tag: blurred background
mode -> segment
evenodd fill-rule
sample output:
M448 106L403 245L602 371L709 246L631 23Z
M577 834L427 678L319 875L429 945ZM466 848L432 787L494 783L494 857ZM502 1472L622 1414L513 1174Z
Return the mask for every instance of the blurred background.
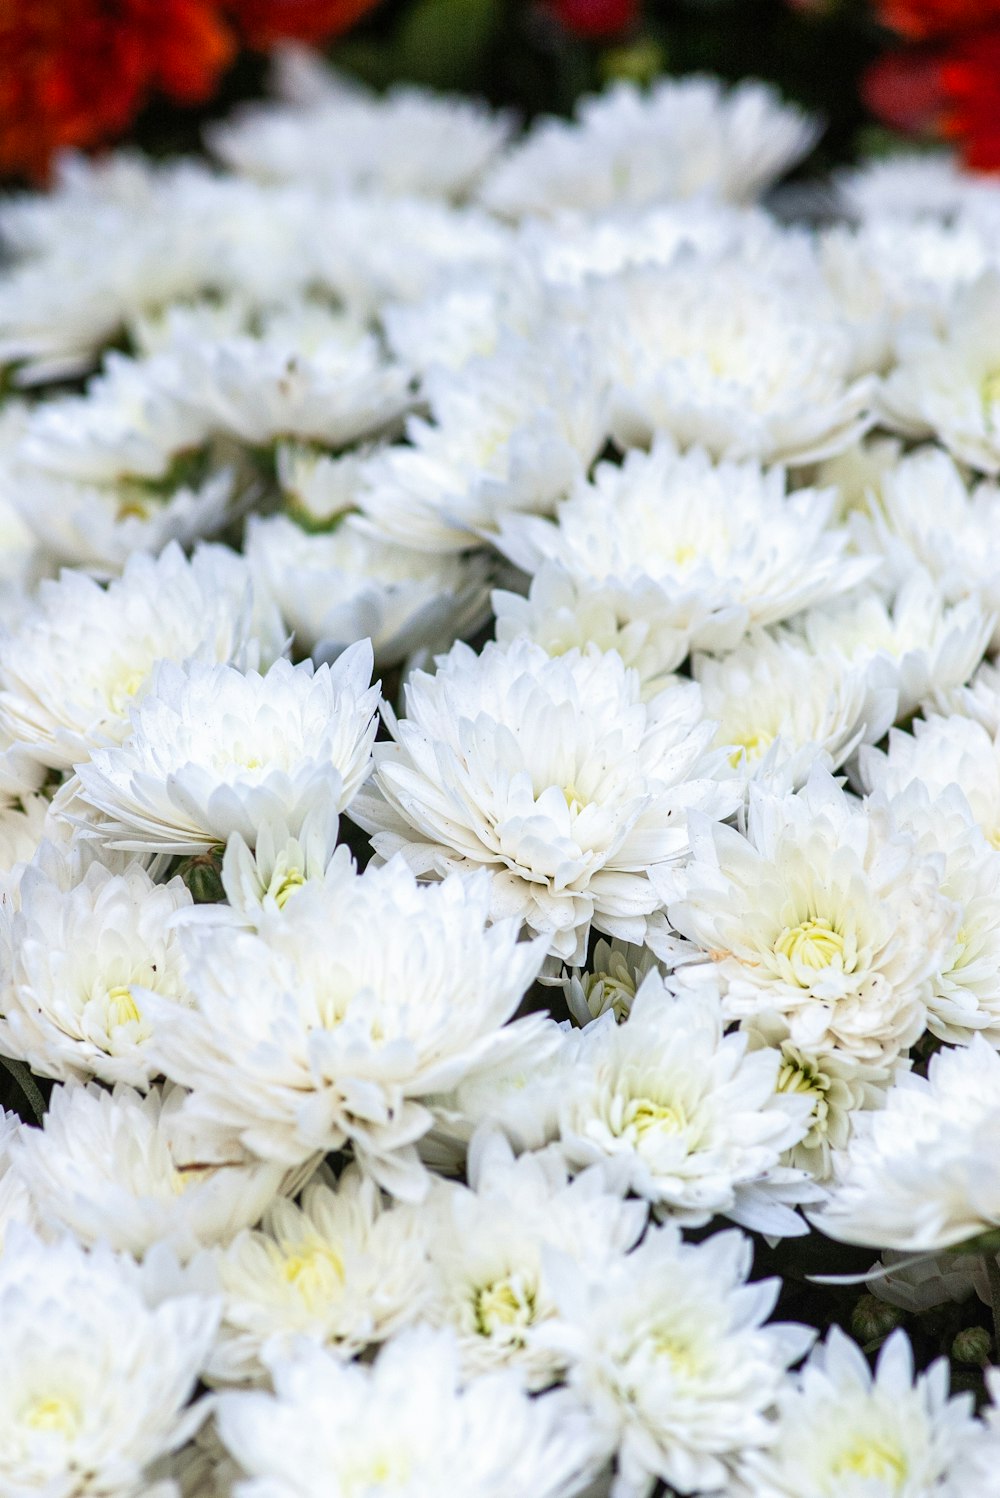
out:
M401 81L475 93L517 109L523 117L571 111L577 97L620 77L643 83L664 73L712 72L730 78L756 75L822 115L827 129L811 170L890 148L900 143L954 142L968 164L982 170L1000 170L1000 0L3 0L0 4L0 179L44 182L55 152L68 147L92 150L125 139L157 154L196 148L204 121L266 91L268 49L291 39L321 48L337 66L380 89Z

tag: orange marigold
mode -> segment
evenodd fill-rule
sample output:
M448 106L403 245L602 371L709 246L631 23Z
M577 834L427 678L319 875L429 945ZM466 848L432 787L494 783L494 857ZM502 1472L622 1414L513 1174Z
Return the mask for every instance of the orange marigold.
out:
M1000 19L1000 0L881 0L879 7L879 18L884 25L902 35L917 39L941 35L981 25L995 18Z
M188 104L210 97L219 75L234 53L236 41L215 0L45 0L0 0L0 173L43 177L53 153L61 148L93 146L122 132L154 91Z

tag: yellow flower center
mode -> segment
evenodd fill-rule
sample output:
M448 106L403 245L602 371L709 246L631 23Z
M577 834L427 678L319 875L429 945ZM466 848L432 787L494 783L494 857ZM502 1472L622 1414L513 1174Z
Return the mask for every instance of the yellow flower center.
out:
M297 1292L308 1311L315 1311L337 1297L346 1280L344 1263L332 1245L325 1241L315 1240L297 1245L294 1251L288 1253L281 1266L281 1278Z
M23 1420L30 1429L55 1433L68 1437L74 1436L80 1428L80 1409L76 1402L63 1395L51 1394L37 1399L24 1411Z
M295 893L305 885L306 881L304 874L300 870L292 869L286 871L271 891L279 909L283 909Z
M653 1346L657 1356L668 1361L674 1371L686 1377L691 1377L697 1374L701 1366L701 1361L690 1341L676 1334L660 1333L653 1337Z
M774 735L764 728L730 736L726 739L727 743L734 746L729 755L730 764L736 769L744 755L748 761L753 762L760 760L774 741Z
M502 1328L525 1327L533 1322L536 1312L536 1301L533 1289L521 1282L521 1277L507 1276L478 1288L474 1295L475 1330L482 1336L489 1337Z
M880 1441L863 1439L848 1448L837 1457L831 1469L833 1476L855 1475L860 1477L891 1481L896 1491L900 1490L907 1474L907 1463L897 1448Z
M683 1131L688 1121L682 1108L670 1104L657 1102L647 1098L639 1098L629 1103L623 1113L621 1133L639 1142L652 1133L673 1135Z
M794 969L805 969L807 973L816 972L828 967L844 957L845 941L843 934L825 918L815 917L807 920L792 928L784 928L776 942L773 950L778 954L785 957ZM796 980L803 986L808 986L808 975L805 980L796 973Z
M140 1019L140 1012L133 997L129 986L120 985L110 988L107 994L106 1003L109 1030L117 1027L136 1022Z
M983 380L981 390L983 406L988 411L994 406L1000 404L1000 368L989 372Z
M563 795L570 812L574 814L579 813L587 803L581 796L575 784L571 783L563 788Z
M130 704L134 699L147 678L148 671L134 668L125 671L118 677L109 682L106 689L106 695L109 706L118 716L124 716Z

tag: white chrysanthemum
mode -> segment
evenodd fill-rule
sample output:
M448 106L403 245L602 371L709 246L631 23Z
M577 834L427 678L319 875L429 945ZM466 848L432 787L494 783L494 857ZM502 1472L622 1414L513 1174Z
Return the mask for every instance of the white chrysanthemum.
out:
M862 1350L834 1325L823 1344L815 1348L803 1368L778 1391L774 1416L774 1433L768 1450L751 1455L738 1490L756 1498L912 1498L987 1498L990 1488L970 1480L969 1462L983 1438L983 1428L973 1416L973 1396L967 1393L948 1398L949 1368L943 1357L915 1378L912 1349L904 1332L896 1330L880 1350L874 1375Z
M780 1056L775 1088L780 1095L803 1097L809 1102L808 1129L802 1138L786 1152L785 1163L807 1171L815 1180L826 1180L832 1172L834 1151L845 1149L850 1136L854 1115L862 1109L880 1106L883 1094L898 1068L860 1062L857 1058L839 1049L823 1049L807 1053L790 1042L788 1023L779 1015L762 1015L745 1023L751 1047L770 1046Z
M944 1047L931 1057L927 1077L904 1072L887 1093L884 1108L859 1116L826 1205L812 1216L816 1226L833 1238L868 1246L913 1251L940 1251L1000 1227L1000 1151L1000 1054L978 1034L967 1047Z
M48 840L61 845L69 842L72 833L68 824L56 818L49 800L44 794L26 794L0 812L0 894L13 904L16 900L20 881L43 841Z
M180 878L156 885L138 861L117 874L95 861L80 875L73 862L49 859L27 868L20 879L19 910L4 909L1 936L3 956L3 1017L0 1021L0 1051L26 1061L38 1074L59 1079L93 1077L145 1088L158 1071L148 1052L152 1026L146 1011L146 991L152 989L172 1005L188 1003L172 917L191 905L191 897Z
M255 846L251 849L238 832L228 839L222 863L221 878L230 911L238 922L257 927L274 912L282 910L301 888L313 880L337 881L351 862L350 850L344 845L338 847L339 821L336 797L320 798L306 816L299 831L293 836L283 819L266 819L257 826ZM205 910L191 911L192 918L214 922L227 914L214 905Z
M540 1022L532 1017L505 1028L544 958L537 944L518 943L515 921L486 926L490 908L489 880L455 877L421 887L401 859L360 876L341 864L334 879L310 882L257 935L225 923L188 925L181 932L195 1009L155 1003L157 1054L165 1073L193 1089L190 1116L233 1129L253 1153L295 1166L315 1152L338 1149L349 1139L363 1164L396 1195L416 1196L427 1187L413 1145L433 1123L422 1098L452 1088L476 1069L516 1059L537 1035Z
M632 579L628 584L572 576L559 562L543 562L531 579L527 596L496 588L492 594L496 640L503 646L523 638L535 642L554 658L575 649L584 653L617 651L625 666L639 674L641 699L647 701L672 683L674 670L688 657L692 635L730 646L743 631L745 615L739 607L713 613L710 601L696 591L685 591L674 601L654 579Z
M986 658L981 664L966 684L948 691L935 694L931 704L939 715L947 718L955 715L969 718L984 728L991 738L995 738L1000 730L1000 666Z
M275 448L276 478L285 509L309 534L330 531L354 508L356 495L364 476L366 462L378 446L364 445L333 455L308 444L280 441Z
M489 174L480 195L490 207L510 217L550 215L568 208L591 214L619 204L636 206L705 194L742 203L755 198L809 150L816 136L815 124L797 108L782 103L773 89L749 79L729 90L715 78L662 79L645 94L632 83L618 83L601 95L584 97L577 105L574 123L545 118Z
M201 548L189 563L174 543L157 560L139 553L130 559L122 576L104 589L79 572L64 571L58 582L43 581L36 605L0 643L0 723L10 737L44 765L65 769L88 758L94 748L120 742L129 733L129 709L147 688L154 663L159 660L222 662L249 668L271 658L281 649L280 625L273 607L256 609L250 571L237 555L217 546Z
M917 323L901 330L896 342L896 365L883 384L878 400L884 423L910 437L934 437L953 454L976 470L993 475L1000 473L1000 359L994 331L1000 318L1000 270L991 270L955 295L943 331Z
M803 463L832 455L849 447L871 424L872 381L856 377L859 358L858 338L806 265L799 276L787 274L783 266L747 265L739 255L712 260L685 259L670 267L632 268L588 287L592 333L602 350L611 387L611 431L622 446L646 445L657 431L667 432L682 446L701 445L718 457Z
M693 830L693 858L683 870L651 873L665 900L671 925L701 949L703 964L685 967L685 978L722 981L727 1013L739 1019L772 1012L784 1015L792 1044L806 1051L840 1048L866 1062L889 1062L917 1040L925 1028L931 977L939 970L954 940L959 912L940 892L943 858L923 853L882 804L861 804L841 790L825 771L815 770L801 793L781 797L751 786L747 835L698 819Z
M959 716L933 716L913 721L913 734L892 730L886 754L868 747L861 752L861 770L867 788L893 798L916 781L922 782L933 801L951 786L957 786L967 801L971 818L994 848L1000 848L1000 735L993 736L976 721Z
M209 431L255 446L264 446L278 438L298 438L337 448L395 426L412 405L408 372L384 359L376 339L354 320L317 302L302 300L275 308L255 319L254 331L207 337L187 332L181 322L164 361L161 383L181 407L196 412Z
M792 790L805 783L816 763L831 771L841 767L861 742L878 742L896 718L897 696L893 687L872 685L866 662L851 662L837 650L813 651L791 632L756 631L731 653L720 660L698 655L692 660L692 674L701 687L706 715L718 722L716 744L728 748L732 764L769 783L780 781Z
M208 141L212 150L229 168L266 182L299 181L327 190L352 189L458 199L468 194L500 151L512 130L509 117L491 112L480 101L442 95L411 86L397 86L379 98L353 86L348 90L336 78L332 86L302 102L248 106L209 131Z
M1000 509L1000 490L995 483L983 479L970 493L963 472L948 454L935 447L923 447L891 464L880 475L876 490L851 522L864 550L882 553L892 581L901 586L916 567L923 569L934 579L942 598L948 603L976 597L987 612L1000 616L1000 553L996 540ZM1000 631L993 635L993 649L1000 643Z
M584 1172L571 1182L557 1151L523 1155L517 1160L503 1137L486 1132L473 1138L468 1165L469 1186L439 1184L424 1210L436 1280L433 1296L424 1316L434 1324L450 1326L456 1334L466 1376L476 1376L503 1366L516 1366L530 1388L541 1389L557 1381L566 1368L562 1357L538 1338L538 1330L557 1315L554 1282L565 1254L599 1280L609 1264L631 1249L646 1225L645 1204L623 1200L623 1183L616 1189L599 1168Z
M206 1407L189 1404L219 1319L217 1302L202 1295L180 1294L148 1308L139 1269L102 1246L87 1252L67 1239L50 1245L12 1227L0 1258L0 1315L4 1328L5 1355L0 1384L0 1489L9 1494L46 1493L65 1498L138 1498L157 1493L155 1464L182 1445L202 1423Z
M600 463L591 483L581 483L551 521L533 516L507 516L502 522L496 544L519 566L532 574L546 562L557 562L579 582L603 584L602 599L638 630L644 625L665 656L671 632L706 650L730 649L748 626L772 624L852 587L870 571L870 562L844 556L847 534L829 525L834 491L786 491L786 475L778 468L763 472L757 463L712 462L703 451L680 452L669 438L659 437L650 452L630 451L621 466Z
M820 235L819 251L825 279L848 318L860 331L868 350L865 367L880 370L892 363L893 337L903 318L919 317L933 326L946 321L949 302L956 291L970 284L997 260L996 249L985 227L968 220L946 222L928 218L906 220L886 213L853 228L838 223Z
M561 986L567 1006L575 1023L582 1028L610 1011L619 1023L627 1018L638 990L647 974L659 965L650 948L624 942L612 937L610 942L603 939L597 941L586 969L580 968L562 969L562 974L554 977L543 975L542 982Z
M203 1150L192 1152L177 1130L177 1115L183 1096L180 1090L152 1088L146 1097L123 1085L109 1093L93 1084L84 1087L72 1082L53 1090L42 1128L22 1128L13 1151L14 1167L30 1193L39 1221L52 1231L69 1231L86 1247L99 1241L140 1258L158 1243L167 1243L181 1258L190 1258L198 1249L228 1242L242 1229L256 1223L282 1184L282 1166L248 1160L239 1147L218 1137L205 1139Z
M326 533L310 534L284 516L252 517L247 530L246 556L264 592L275 601L294 638L297 649L320 660L335 658L347 645L366 637L371 639L377 668L398 665L418 651L447 649L456 637L475 630L488 614L488 564L484 556L437 555L388 542L360 530L351 516Z
M545 338L507 339L492 355L471 361L458 372L438 368L427 376L424 389L436 424L414 418L407 424L408 445L391 447L370 459L356 502L374 531L399 544L437 552L465 550L494 532L507 511L550 512L586 471L608 437L606 385L598 369L595 348L583 335L549 326Z
M553 1338L571 1360L570 1387L589 1403L596 1422L618 1445L614 1498L647 1498L659 1476L677 1493L690 1495L726 1490L739 1463L768 1440L767 1412L781 1386L787 1367L804 1353L814 1336L810 1328L789 1324L763 1325L777 1298L780 1282L773 1279L746 1284L752 1258L752 1243L738 1231L720 1232L698 1244L684 1244L679 1228L670 1223L649 1231L637 1250L610 1265L602 1276L567 1284Z
M918 838L923 849L944 856L941 892L960 909L959 925L951 947L943 956L940 970L934 975L928 1000L928 1028L944 1042L961 1043L980 1030L992 1044L1000 1046L1000 860L975 823L966 796L954 785L932 791L919 779L894 796L890 804L897 822Z
M346 650L332 666L293 665L279 658L264 675L196 661L182 667L163 661L154 670L145 697L131 710L132 732L120 747L96 750L88 763L78 766L82 800L94 810L92 821L100 837L113 848L192 853L225 841L237 831L252 846L259 823L280 816L295 833L317 802L335 794L338 811L346 806L369 773L378 689L370 686L372 659L370 642L364 640Z
M928 573L914 566L889 599L875 587L867 587L807 612L793 625L819 657L839 652L850 665L863 671L873 687L898 693L897 720L909 718L923 702L944 696L970 679L994 636L998 615L985 609L980 599L973 595L952 604L946 604L940 584Z
M460 643L443 659L436 676L415 672L406 683L407 717L390 723L396 742L376 745L377 783L354 800L351 817L367 830L382 857L400 851L420 874L484 867L491 871L494 915L516 916L548 939L554 955L581 962L590 926L627 940L643 940L647 915L660 905L647 871L685 854L687 812L696 806L715 818L730 815L743 796L740 785L715 778L723 760L706 749L714 728L702 719L699 689L689 682L674 684L643 704L636 675L625 668L618 654L572 651L555 660L530 640L518 640L505 648L488 643L479 657Z
M280 1197L269 1207L259 1231L244 1232L212 1257L224 1305L219 1337L206 1367L211 1380L228 1383L265 1378L262 1353L288 1352L299 1337L319 1343L346 1361L419 1319L429 1296L430 1272L422 1220L408 1207L387 1208L376 1184L351 1166L333 1187L321 1180L307 1186L300 1206Z
M839 192L847 212L863 221L873 218L904 221L932 216L947 220L978 202L988 202L995 197L995 186L988 175L965 170L957 153L949 151L928 151L920 150L867 158L862 165L840 173L838 177Z
M263 1498L280 1492L285 1498L426 1498L447 1493L450 1498L507 1498L516 1493L538 1498L580 1498L604 1456L584 1410L562 1391L531 1399L514 1373L507 1370L462 1384L456 1344L447 1333L424 1330L402 1334L383 1349L372 1368L358 1363L345 1365L321 1350L301 1348L293 1359L271 1359L274 1394L255 1391L224 1393L217 1402L219 1433L248 1476L234 1488L235 1498Z
M803 1233L806 1227L786 1204L815 1197L801 1173L780 1165L781 1156L804 1136L810 1109L806 1098L777 1091L779 1059L775 1052L749 1051L745 1034L725 1034L720 998L708 992L675 996L656 972L648 974L637 993L627 1019L619 1026L609 1014L581 1031L573 1067L558 1103L559 1142L567 1161L578 1167L609 1159L616 1164L634 1193L651 1202L660 1215L669 1215L690 1226L704 1226L717 1213L776 1235Z

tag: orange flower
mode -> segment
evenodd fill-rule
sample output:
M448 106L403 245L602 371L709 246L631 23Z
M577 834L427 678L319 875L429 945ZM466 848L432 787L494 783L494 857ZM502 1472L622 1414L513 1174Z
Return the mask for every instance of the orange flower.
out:
M152 93L158 91L184 103L198 102L210 96L219 76L234 52L235 40L213 0L23 0L0 0L0 173L44 177L52 154L61 148L94 146L122 132Z
M249 46L265 49L279 41L292 39L307 42L318 42L343 33L377 4L380 0L230 0L230 8L237 18Z
M881 0L879 7L879 20L887 27L907 37L919 39L975 27L1000 18L1000 0Z

